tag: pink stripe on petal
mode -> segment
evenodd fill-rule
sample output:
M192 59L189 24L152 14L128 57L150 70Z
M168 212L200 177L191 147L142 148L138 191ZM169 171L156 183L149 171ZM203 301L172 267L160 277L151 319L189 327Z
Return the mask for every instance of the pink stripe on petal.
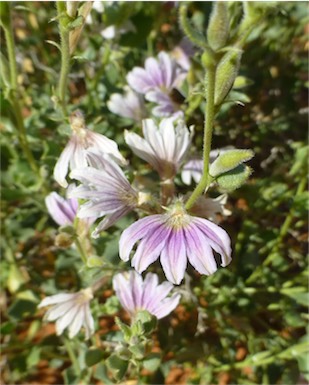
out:
M133 258L131 263L134 268L140 273L147 269L148 266L154 262L158 258L163 247L168 237L171 230L164 225L160 224L150 230L149 235L147 234L143 239L138 246L135 254Z
M116 293L118 298L125 310L131 313L135 310L135 305L131 290L130 291L130 286L131 274L121 273L114 275L113 282L113 287Z
M131 271L130 282L132 296L135 307L135 309L137 309L141 308L142 304L143 288L143 281L142 276L134 271Z
M210 240L195 226L191 226L185 229L185 237L186 241L187 253L189 261L194 268L201 274L209 275L214 273L217 269L217 267L213 253L208 241Z
M162 215L158 214L159 215L152 215L141 219L134 223L122 233L119 243L119 253L121 260L128 261L130 253L135 243L145 236L147 233L152 231L157 225L157 224L162 223Z
M187 263L186 251L183 230L179 229L180 230L173 230L168 240L166 245L162 251L160 260L165 274L167 279L171 282L175 284L180 284L184 276L184 273L186 269Z
M92 235L93 238L98 238L100 233L106 229L111 226L119 219L125 215L130 211L131 211L129 208L125 207L116 211L111 214L106 215L104 219L100 222L93 232Z
M173 284L169 282L166 281L156 287L154 292L153 292L151 296L149 291L148 293L148 287L146 292L145 290L144 300L144 304L146 309L153 314L154 314L156 308L161 304L164 299L170 292L173 288Z

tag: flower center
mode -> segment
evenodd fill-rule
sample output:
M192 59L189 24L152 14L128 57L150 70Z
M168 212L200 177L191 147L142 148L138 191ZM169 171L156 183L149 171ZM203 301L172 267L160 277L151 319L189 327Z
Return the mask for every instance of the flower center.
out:
M79 294L80 295L76 298L76 302L80 304L83 304L89 302L92 298L93 300L93 293L91 288L89 287L90 288L82 289Z
M166 214L168 217L167 222L168 226L173 228L174 229L178 229L183 228L189 224L190 222L190 217L187 213L181 201L177 201L169 210L170 211Z

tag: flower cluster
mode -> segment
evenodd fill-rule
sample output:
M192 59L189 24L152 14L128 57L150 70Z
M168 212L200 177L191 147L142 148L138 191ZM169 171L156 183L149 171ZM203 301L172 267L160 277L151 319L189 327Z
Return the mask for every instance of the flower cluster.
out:
M100 219L92 234L93 239L99 237L101 232L111 227L121 218L131 212L139 214L137 220L122 232L119 242L119 258L125 262L130 260L134 270L117 273L113 278L113 288L122 306L133 318L139 310L145 310L160 320L173 311L180 301L180 294L174 292L169 296L175 286L183 281L188 263L201 275L212 275L218 268L217 261L223 268L231 262L231 241L226 231L217 224L224 216L231 215L225 207L227 195L223 194L214 199L201 195L187 207L188 195L178 196L175 192L177 182L189 185L194 181L198 184L203 174L203 161L195 156L188 159L193 133L193 127L187 127L181 114L174 114L178 111L171 97L172 90L178 89L189 66L185 51L180 49L175 54L181 62L180 66L165 52L159 53L158 60L149 57L145 63L145 68L136 67L126 77L131 88L126 87L126 95L113 94L108 103L109 109L115 113L137 121L142 120L142 136L127 129L124 134L125 142L135 155L145 161L158 174L159 182L154 191L140 181L138 173L133 173L132 181L128 180L126 171L120 167L129 165L119 151L116 142L87 128L82 114L78 111L70 116L72 134L55 167L54 177L62 187L67 187L67 200L54 192L46 197L46 205L56 224L76 226L76 217L87 223L88 228L96 219ZM44 317L49 321L56 321L56 330L59 335L68 327L70 339L84 326L87 339L94 331L94 322L90 312L90 302L96 289L94 285L73 294L64 293L44 298L39 307L51 306ZM167 281L159 284L159 275L148 272L143 279L142 274L152 264L154 269L159 269L158 258ZM157 106L152 111L153 115L162 117L159 121L148 117L142 95L149 101L155 102ZM216 168L223 164L224 171L229 170L224 161L220 163L220 151L210 153L210 162L216 161ZM70 177L79 185L67 185L68 172ZM182 178L177 179L178 172Z

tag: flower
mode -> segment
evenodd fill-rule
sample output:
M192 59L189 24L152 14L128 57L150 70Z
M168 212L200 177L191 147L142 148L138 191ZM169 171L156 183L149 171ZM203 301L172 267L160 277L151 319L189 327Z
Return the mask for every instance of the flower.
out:
M77 334L83 325L86 333L86 339L89 339L94 332L94 321L90 311L90 307L89 305L90 301L93 297L93 293L91 288L87 288L75 293L62 293L44 298L38 306L39 308L52 305L51 309L48 309L44 317L45 320L50 321L56 321L56 334L60 336L67 327L69 330L69 338L73 338Z
M120 94L116 93L111 95L110 99L107 103L109 110L115 114L119 115L123 117L130 118L134 120L139 121L146 117L146 112L143 98L128 87L126 87L124 96Z
M124 273L120 273L114 276L113 281L113 286L120 301L125 310L133 316L138 310L146 310L159 319L163 318L174 310L178 304L181 296L175 293L170 297L167 297L170 292L173 288L172 284L168 282L164 282L158 286L158 275L151 273L147 273L143 282L142 276L134 271Z
M131 88L137 92L145 95L146 100L154 102L159 105L153 109L153 114L156 116L169 116L175 112L179 111L179 105L173 97L173 90L178 90L186 74L178 68L175 61L165 52L160 52L158 56L158 60L152 57L145 60L145 68L135 67L127 76L127 81Z
M72 171L77 168L81 168L87 166L86 155L89 148L93 147L102 152L110 154L117 162L125 164L125 160L118 150L118 146L113 140L109 139L103 135L94 132L86 128L84 118L80 111L77 111L71 115L70 120L72 131L72 136L60 156L54 168L54 179L63 187L67 187L68 184L65 178L68 172L69 166Z
M178 284L182 281L187 264L187 259L196 270L201 274L211 275L217 270L216 262L213 254L213 250L222 256L221 266L227 266L231 261L231 252L230 239L226 231L217 225L206 219L188 215L181 201L177 201L165 214L158 214L148 216L139 220L133 224L122 233L119 244L119 254L121 259L125 261L129 260L130 253L135 243L140 242L132 259L131 264L140 274L160 256L160 261L167 279L174 284Z
M81 198L89 201L82 205L78 212L78 217L82 218L94 216L99 217L106 216L98 225L92 235L94 237L98 237L99 233L112 225L119 219L135 208L138 204L139 195L131 186L119 166L111 159L107 155L101 154L95 151L89 151L87 155L88 162L92 166L73 170L70 175L71 178L79 180L82 184L70 192L70 197Z
M172 57L176 60L177 64L185 71L189 71L191 65L190 61L190 57L194 56L195 50L193 45L189 39L185 37L181 41L173 50L171 53Z
M162 119L158 128L152 119L148 119L142 120L144 139L134 133L126 131L125 134L125 140L135 154L149 163L159 174L162 180L166 179L173 178L177 172L184 158L191 143L191 137L190 132L193 128L188 129L182 120L177 120L176 123L174 118L165 118L167 119Z
M49 213L55 222L60 226L69 225L73 225L74 220L78 209L78 203L77 199L66 199L62 197L56 192L51 192L45 199L45 203Z

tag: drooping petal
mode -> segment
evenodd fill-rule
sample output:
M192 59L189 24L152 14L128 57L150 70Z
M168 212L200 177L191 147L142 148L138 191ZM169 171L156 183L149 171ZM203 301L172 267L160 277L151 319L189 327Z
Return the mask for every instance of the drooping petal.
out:
M148 232L152 232L154 228L156 228L159 223L162 223L162 216L158 214L159 215L152 215L141 219L134 223L125 230L123 232L120 238L119 243L119 254L120 258L124 261L128 261L130 253L135 243L144 237Z
M199 229L211 240L218 245L221 250L222 261L221 266L226 267L231 261L231 242L229 237L226 231L219 226L208 220L203 218L194 217L193 223L198 226Z
M38 306L38 308L39 308L64 302L72 300L75 296L75 294L69 293L60 293L62 294L58 294L46 297L42 300Z
M74 212L70 201L63 198L55 192L51 192L45 199L45 203L47 207L49 213L55 222L60 226L66 225L68 224L72 224L76 216L77 209Z
M186 267L187 263L186 252L183 230L179 229L175 230L173 229L169 237L166 245L161 252L161 256L160 260L165 274L168 280L173 283L178 285L182 281Z
M90 337L94 332L94 322L90 309L89 304L84 303L86 304L83 305L84 309L84 315L85 315L84 319L84 323L86 335L86 339L89 339Z
M67 176L70 160L74 154L75 148L75 143L73 139L71 138L64 149L59 158L55 166L54 171L54 178L62 187L67 188L68 184L66 180L66 174Z
M61 303L54 306L47 311L44 318L49 321L54 321L59 318L63 316L71 310L75 305L74 301L66 301L68 302Z
M84 322L85 315L83 305L82 303L81 305L79 305L78 313L77 314L73 320L73 322L69 325L68 330L69 328L69 338L72 338L76 336L80 330Z
M73 320L76 316L79 310L79 306L76 305L70 309L67 313L56 321L56 329L57 335L61 335L66 328L71 324Z
M114 224L114 223L131 211L130 208L125 207L123 208L118 210L110 214L106 215L104 219L100 222L93 232L92 235L93 238L97 238L102 231L103 231Z
M148 266L154 262L159 256L161 251L164 246L165 242L168 237L171 230L160 224L159 226L153 227L147 236L142 240L138 246L135 254L133 258L131 263L134 268L140 273L146 270Z
M132 132L125 131L125 141L126 143L136 155L150 164L156 169L158 166L158 164L155 153L147 141L136 134Z
M154 309L153 314L159 319L160 319L166 316L172 312L177 306L179 303L181 296L182 295L178 294L175 293L169 298L164 299L157 308Z
M213 253L213 252L208 242L208 239L196 226L192 225L184 230L185 234L186 246L188 259L191 264L200 274L204 274L209 275L214 273L217 269L217 267Z

